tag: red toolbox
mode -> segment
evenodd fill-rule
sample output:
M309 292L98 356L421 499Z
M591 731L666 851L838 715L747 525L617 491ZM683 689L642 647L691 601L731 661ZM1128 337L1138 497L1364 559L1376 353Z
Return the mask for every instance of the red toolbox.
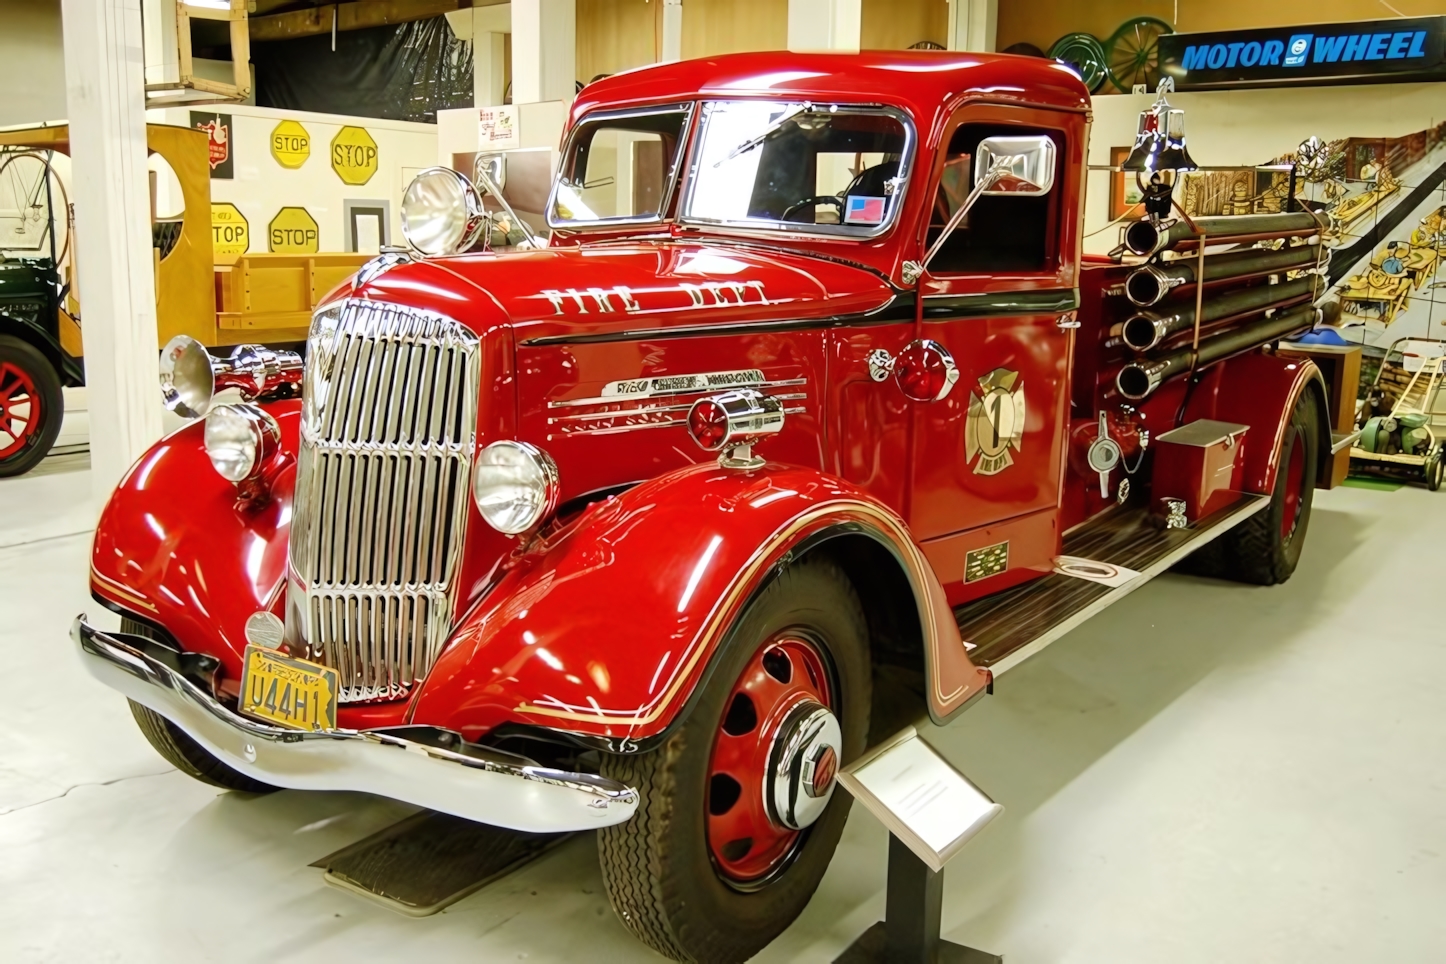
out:
M1152 482L1152 504L1161 512L1164 499L1184 500L1187 520L1194 523L1236 500L1242 484L1243 464L1242 452L1247 425L1211 420L1197 420L1162 434L1154 440L1155 458Z

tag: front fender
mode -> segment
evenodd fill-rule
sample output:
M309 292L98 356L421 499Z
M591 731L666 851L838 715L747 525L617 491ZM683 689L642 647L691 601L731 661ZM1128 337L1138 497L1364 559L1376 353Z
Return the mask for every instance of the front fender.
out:
M970 664L940 584L897 516L860 489L816 470L773 465L749 474L707 464L667 473L596 505L569 526L517 557L488 595L464 619L413 703L413 723L436 723L473 735L506 723L531 724L596 738L623 750L664 732L683 710L731 625L756 591L798 551L834 533L863 533L885 545L900 563L914 592L925 649L931 715L944 719L987 685L989 673Z
M216 473L203 447L204 420L194 421L157 443L127 473L109 499L99 519L92 547L91 590L100 601L163 628L184 651L209 654L223 662L224 678L240 679L246 620L256 611L267 608L280 614L294 486L300 402L292 400L266 405L280 427L282 456L291 460L275 477L269 501L257 506L238 506L236 486Z

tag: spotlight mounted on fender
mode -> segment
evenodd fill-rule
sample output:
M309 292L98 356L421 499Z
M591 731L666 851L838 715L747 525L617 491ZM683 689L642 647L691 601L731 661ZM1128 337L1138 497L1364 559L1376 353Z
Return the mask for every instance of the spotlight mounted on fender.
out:
M303 360L298 353L272 350L260 345L242 345L235 348L229 358L215 358L198 340L186 335L176 335L163 347L160 363L160 383L165 407L185 418L197 418L207 415L216 392L233 387L238 388L246 401L281 399L295 394L302 380Z
M266 490L265 478L268 470L276 461L280 446L280 431L278 423L269 413L253 404L220 404L210 410L204 421L204 448L217 473L236 485L243 499L253 499L263 496Z
M752 452L752 446L762 438L778 433L784 426L784 408L778 399L750 389L742 389L700 399L692 404L686 419L687 430L695 442L706 451L720 453L719 464L726 468L750 470L761 468L766 461Z

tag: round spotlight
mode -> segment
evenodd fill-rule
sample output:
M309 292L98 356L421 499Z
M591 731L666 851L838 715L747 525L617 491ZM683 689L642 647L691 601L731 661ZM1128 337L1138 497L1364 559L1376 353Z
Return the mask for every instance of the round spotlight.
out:
M547 453L528 443L502 439L488 445L478 454L473 477L473 495L480 513L490 526L505 534L518 534L534 527L556 509L560 488L557 466Z
M279 444L279 427L273 418L263 410L251 404L225 404L212 409L206 417L204 431L204 447L216 471L225 479L238 484L256 478L265 464L275 453Z
M421 172L406 189L401 207L402 231L408 243L423 255L433 257L453 254L466 249L477 239L484 225L484 210L480 196L470 181L463 175L449 168L435 167Z
M183 334L174 336L163 348L160 361L160 384L163 396L163 402L168 409L185 418L197 418L205 415L209 409L215 392L215 379L211 356L203 344L191 337Z
M894 373L903 394L916 401L938 401L946 396L959 377L958 369L948 351L940 344L932 340L919 340L910 344L898 355L894 368Z
M722 405L712 399L701 399L692 406L687 417L687 430L696 443L706 451L718 451L727 442L730 432L730 424L727 412Z

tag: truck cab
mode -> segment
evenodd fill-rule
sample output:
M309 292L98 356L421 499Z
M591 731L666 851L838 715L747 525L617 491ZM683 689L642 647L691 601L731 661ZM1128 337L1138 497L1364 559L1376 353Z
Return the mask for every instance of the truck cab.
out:
M1201 327L1214 299L1195 298L1194 324L1134 359L1118 326L1140 313L1117 292L1143 261L1082 263L1081 228L1090 95L1069 68L1036 58L915 51L848 55L742 54L630 71L587 86L574 104L547 212L550 239L492 252L499 172L425 171L409 189L404 215L411 250L383 253L317 307L303 358L259 350L218 360L184 337L164 349L162 387L176 408L202 416L143 455L112 497L98 527L90 572L94 598L124 618L118 634L77 619L73 634L91 672L128 696L147 737L177 767L226 787L366 790L526 832L598 828L603 873L619 916L649 946L678 960L733 961L752 956L802 911L828 863L848 813L836 773L907 721L946 723L991 689L996 675L1187 556L1204 571L1269 583L1287 577L1299 553L1323 444L1321 378L1309 362L1279 360L1261 347L1320 318L1301 287L1264 290L1287 272L1247 276L1255 311ZM1160 222L1169 244L1206 246L1194 223ZM1308 240L1316 222L1288 217L1261 236Z

